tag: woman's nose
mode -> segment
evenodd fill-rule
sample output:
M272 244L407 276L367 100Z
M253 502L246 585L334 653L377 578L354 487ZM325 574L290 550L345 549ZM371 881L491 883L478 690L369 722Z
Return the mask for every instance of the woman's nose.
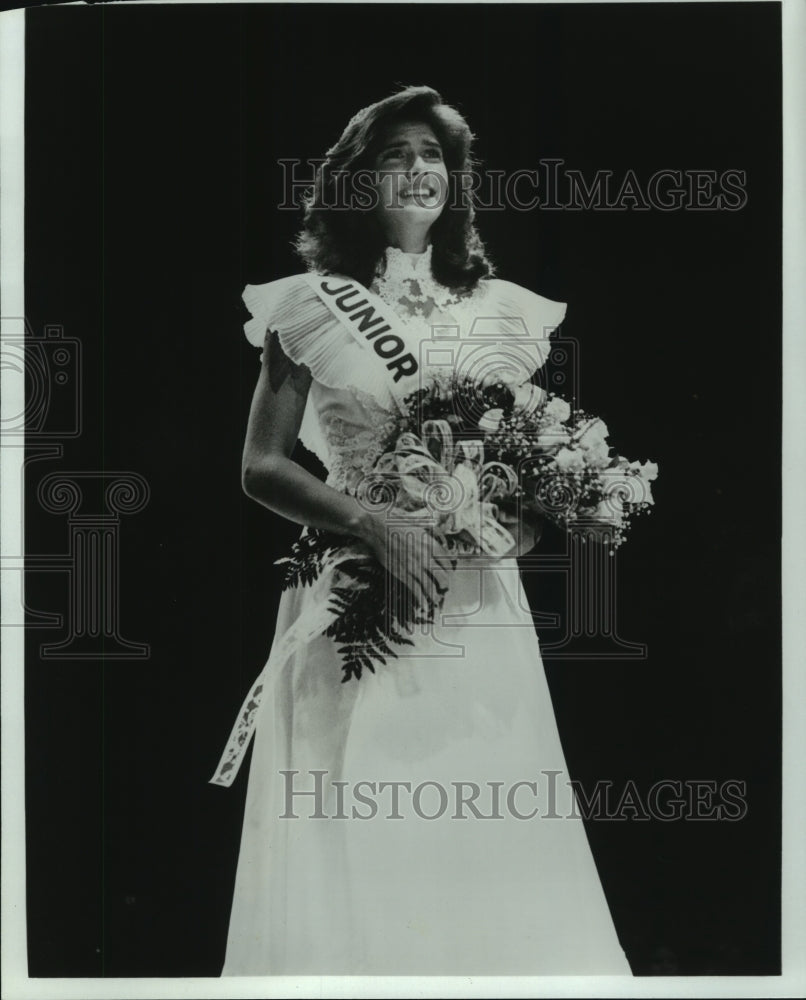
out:
M411 174L419 174L428 171L428 166L421 153L416 153L410 163L409 169Z

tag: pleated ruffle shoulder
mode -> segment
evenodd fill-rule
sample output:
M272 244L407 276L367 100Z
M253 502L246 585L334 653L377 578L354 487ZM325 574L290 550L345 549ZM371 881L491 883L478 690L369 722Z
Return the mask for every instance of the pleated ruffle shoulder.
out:
M451 307L450 312L427 317L406 315L403 301L388 303L404 326L407 337L417 347L425 340L459 343L476 356L486 344L489 359L499 352L504 368L512 368L514 359L520 381L526 381L546 362L551 347L550 337L565 318L566 305L544 297L509 281L490 279L480 282L476 291ZM267 329L276 330L283 350L293 362L307 366L316 381L331 389L347 389L359 382L363 391L372 394L381 406L392 404L388 382L382 371L370 372L365 363L365 346L355 340L344 326L324 305L315 291L301 274L258 285L247 285L242 298L253 317L243 326L248 342L262 348Z

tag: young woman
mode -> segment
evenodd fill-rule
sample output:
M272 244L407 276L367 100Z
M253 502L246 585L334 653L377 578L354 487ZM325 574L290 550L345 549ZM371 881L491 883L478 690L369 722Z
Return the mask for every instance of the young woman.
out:
M572 795L536 636L514 556L533 547L537 524L506 522L517 543L493 559L452 563L421 520L370 505L360 487L375 461L400 394L448 368L524 386L545 358L549 334L563 319L565 306L494 277L476 232L469 186L471 132L461 116L428 87L408 88L357 113L319 169L298 246L309 273L246 289L243 297L253 316L245 331L251 342L264 347L244 450L243 481L247 495L292 521L350 536L422 602L438 601L437 621L375 672L344 684L336 642L299 623L313 621L333 578L283 593L269 664L248 699L214 781L229 784L254 730L255 741L223 974L629 974ZM298 439L322 459L329 472L324 484L290 459Z

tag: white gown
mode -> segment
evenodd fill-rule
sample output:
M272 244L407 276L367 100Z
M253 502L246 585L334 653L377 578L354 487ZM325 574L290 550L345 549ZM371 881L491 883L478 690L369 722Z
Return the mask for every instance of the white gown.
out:
M514 557L481 566L459 565L435 627L373 673L343 684L336 644L321 635L294 652L269 683L257 712L242 837L223 975L546 975L629 974L580 818L573 818L572 793L532 620ZM381 418L390 412L360 386L360 348L336 324L310 328L300 294L289 281L248 287L245 298L255 318L246 327L250 341L261 345L267 324L278 329L285 353L310 367L314 377L300 439L329 466L328 484L346 490L375 459ZM458 303L430 278L430 250L418 258L388 249L386 275L372 289L393 306L413 337L432 338L434 324L458 325L460 341L449 340L454 366L461 358L500 357L501 337L516 337L525 324L524 349L505 354L524 358L523 380L545 359L549 333L561 321L565 307L506 282L489 280L470 301ZM275 637L281 636L313 599L311 588L287 590L281 599ZM382 783L401 782L395 814L391 788ZM314 790L320 779L322 798L287 793ZM496 337L484 339L486 321L491 321Z

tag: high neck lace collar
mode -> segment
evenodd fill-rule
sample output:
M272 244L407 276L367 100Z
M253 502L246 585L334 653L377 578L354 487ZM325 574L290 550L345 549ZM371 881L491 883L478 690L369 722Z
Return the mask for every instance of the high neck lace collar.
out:
M429 244L424 252L417 254L409 254L396 247L387 247L377 275L373 283L373 290L403 318L419 317L428 318L434 311L447 312L461 301L461 296L450 288L437 282L432 275L432 245Z
M419 277L430 275L433 246L429 243L424 252L418 253L412 253L406 252L396 247L388 246L385 251L384 260L387 272L391 270L400 270L406 277L414 273Z

